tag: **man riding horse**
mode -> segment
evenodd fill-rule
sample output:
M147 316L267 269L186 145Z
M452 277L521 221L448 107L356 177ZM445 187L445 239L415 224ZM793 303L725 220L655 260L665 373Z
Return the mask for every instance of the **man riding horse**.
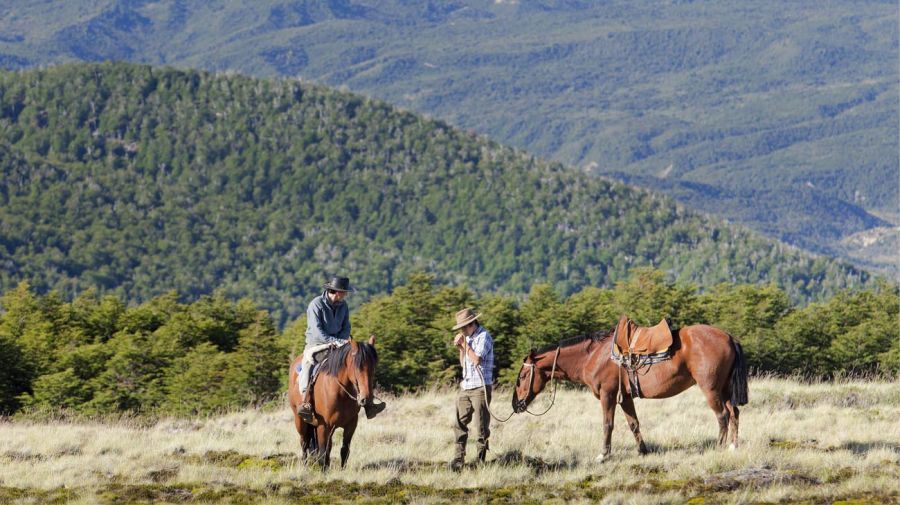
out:
M348 306L344 300L351 290L349 278L336 276L324 285L324 292L312 300L308 307L306 337L301 370L299 377L299 389L303 399L297 413L304 422L311 423L313 416L312 407L310 403L310 390L309 385L313 369L317 363L327 355L329 350L348 344L351 328ZM384 410L386 403L370 404L364 406L367 418L371 419Z

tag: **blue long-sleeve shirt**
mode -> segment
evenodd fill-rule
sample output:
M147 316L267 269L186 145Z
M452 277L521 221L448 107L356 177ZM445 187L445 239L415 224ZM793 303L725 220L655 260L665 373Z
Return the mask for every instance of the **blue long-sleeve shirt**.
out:
M349 338L351 329L349 317L349 310L346 302L334 305L329 302L325 293L312 300L308 307L307 314L306 347L329 343L345 341Z

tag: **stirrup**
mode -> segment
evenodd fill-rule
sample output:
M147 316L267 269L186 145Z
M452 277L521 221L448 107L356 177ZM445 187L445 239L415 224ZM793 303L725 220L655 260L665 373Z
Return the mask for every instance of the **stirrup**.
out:
M312 408L310 403L303 403L298 407L297 411L297 415L305 422L309 424L313 424L313 415Z

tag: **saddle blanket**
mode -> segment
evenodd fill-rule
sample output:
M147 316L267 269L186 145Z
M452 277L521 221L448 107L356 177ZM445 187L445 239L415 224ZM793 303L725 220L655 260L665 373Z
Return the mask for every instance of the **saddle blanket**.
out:
M319 370L324 362L315 363L313 367L311 376L309 386L312 387L318 374ZM302 362L296 364L295 368L297 375L297 382L298 388L300 387L302 374Z

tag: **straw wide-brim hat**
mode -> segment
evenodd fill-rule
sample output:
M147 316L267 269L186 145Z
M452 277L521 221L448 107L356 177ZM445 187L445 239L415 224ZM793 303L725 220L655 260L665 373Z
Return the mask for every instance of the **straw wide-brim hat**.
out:
M324 285L324 289L329 289L334 291L349 292L354 291L350 284L349 278L345 277L338 277L336 276Z
M456 325L451 330L456 330L461 328L478 319L483 314L476 314L472 308L466 308L459 311L455 314Z

